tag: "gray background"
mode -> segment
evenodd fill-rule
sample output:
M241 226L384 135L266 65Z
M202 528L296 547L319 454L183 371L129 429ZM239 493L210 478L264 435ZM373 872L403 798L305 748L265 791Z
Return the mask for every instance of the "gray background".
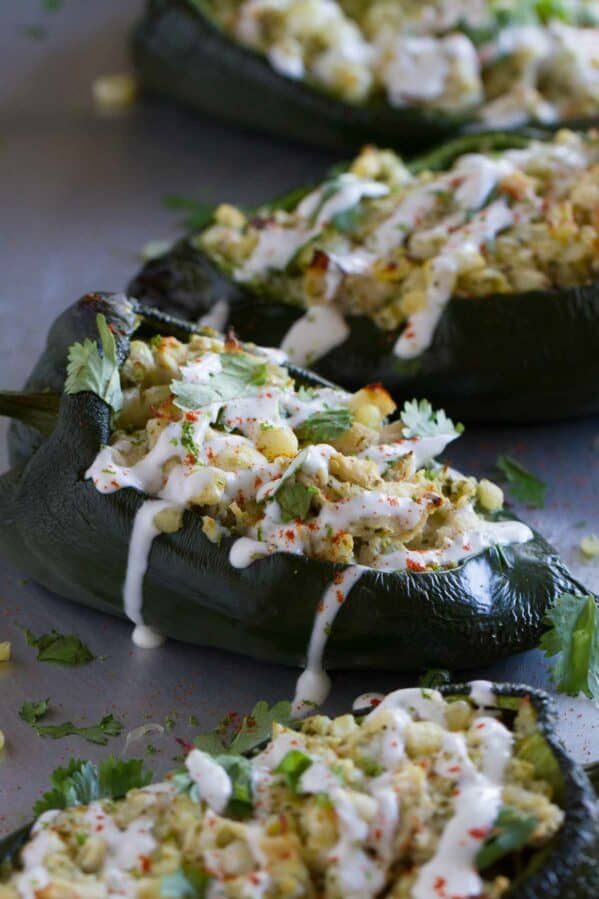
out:
M121 289L139 265L139 249L150 239L173 239L177 234L177 216L160 205L163 195L180 193L209 201L224 199L250 204L320 175L333 160L330 155L231 130L155 102L143 101L120 115L101 114L92 107L91 84L98 75L126 69L125 36L142 3L119 0L66 0L59 12L45 12L41 0L0 3L0 385L20 387L55 315L87 290ZM190 713L198 717L202 730L213 725L228 711L247 712L256 700L291 697L297 672L171 642L153 653L133 648L128 624L73 606L26 580L27 572L16 572L0 560L0 640L12 640L13 661L0 666L0 724L8 743L0 758L0 832L12 830L30 814L32 802L47 784L50 771L73 755L96 758L109 751L123 752L124 738L114 739L105 750L74 738L42 741L16 714L23 701L50 697L56 710L50 720L92 724L111 711L130 728L175 714L175 726L163 736L138 743L130 752L143 755L148 741L159 751L147 761L159 774L171 767L180 748L173 737L189 738L198 730L188 723ZM512 453L550 484L546 508L537 512L516 507L556 545L567 562L590 589L599 590L599 562L584 562L577 547L582 536L599 529L599 420L557 425L496 429L471 427L451 454L451 462L480 476L492 473L497 453ZM19 624L40 633L51 628L79 634L105 660L69 670L35 662L34 652L26 646ZM559 696L559 727L569 748L583 761L599 757L599 710L586 700ZM393 688L410 680L390 673L368 676L337 673L327 709L340 712L358 692ZM539 652L521 655L482 673L488 676L548 686L547 669ZM1 424L0 470L5 467L4 428ZM30 25L44 27L43 37L31 37Z

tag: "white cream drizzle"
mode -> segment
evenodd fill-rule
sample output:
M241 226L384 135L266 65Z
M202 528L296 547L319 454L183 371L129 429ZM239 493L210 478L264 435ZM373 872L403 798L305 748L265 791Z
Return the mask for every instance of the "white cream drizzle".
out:
M473 153L462 155L451 169L419 185L410 175L394 208L374 231L369 234L362 247L324 249L327 259L325 303L309 307L304 316L292 326L281 342L291 361L303 365L315 362L347 339L349 330L335 298L345 275L369 276L375 263L406 242L411 256L424 260L426 282L421 309L409 315L393 350L399 358L408 360L418 357L430 346L444 310L452 295L461 272L468 269L479 256L482 247L504 230L542 213L542 199L530 191L515 204L508 205L505 197L489 202L492 192L504 178L532 164L547 167L566 176L588 165L591 158L575 134L571 140L560 143L533 142L528 148L508 150L494 157ZM269 269L282 270L300 246L317 236L326 222L365 197L382 196L389 191L386 185L347 173L339 177L344 187L323 202L327 183L304 198L293 214L293 226L272 220L259 233L257 247L235 276L239 281L266 274ZM439 197L445 193L451 198L451 208L431 229L422 228L427 217L438 208ZM425 63L429 81L420 76L417 68L410 68L417 89L428 91L436 69ZM436 38L411 36L401 39L421 46L440 43ZM566 26L556 25L555 32L566 42L572 38ZM516 28L511 39L524 39L528 31ZM589 80L590 62L583 72L570 76ZM407 92L410 83L403 77L396 82Z
M299 750L311 759L298 784L299 794L326 795L334 810L337 839L327 856L327 876L346 899L374 899L388 880L400 819L400 796L394 774L406 760L406 731L414 721L432 722L443 730L440 749L431 755L434 775L451 783L450 814L441 831L432 857L420 867L410 893L412 899L431 899L438 896L478 897L485 885L476 867L476 856L492 828L501 807L505 770L513 749L513 735L497 718L477 710L466 733L447 730L445 701L439 691L408 687L383 696L368 693L353 704L364 709L375 697L380 703L361 721L360 753L383 766L381 773L370 776L355 768L349 785L336 768L337 756L329 750L322 754L304 733L285 728L272 738L264 750L252 758L253 819L244 824L236 822L237 836L247 845L255 866L251 873L237 877L240 896L252 899L262 898L270 886L269 857L262 845L271 812L271 790L281 776L276 769L291 750ZM106 843L107 851L101 875L108 897L135 897L144 860L157 846L151 819L143 815L121 829L98 801L80 812L86 829ZM188 754L185 765L197 789L197 799L206 802L205 833L217 835L232 788L227 772L209 755L195 748ZM65 851L65 844L50 825L57 812L41 815L22 854L23 869L16 882L20 897L36 899L37 892L52 881L46 864L52 853ZM235 863L228 860L227 851L217 843L216 836L201 846L203 860L213 875L207 896L222 899L225 895L223 883L236 873ZM489 682L472 681L469 694L474 704L495 707L496 701ZM174 793L172 784L156 784L144 791Z
M228 321L230 309L230 305L228 301L224 299L218 299L207 313L198 318L197 323L198 327L203 328L211 328L216 331L223 332Z
M352 588L359 581L364 569L360 566L350 566L339 573L332 584L326 590L316 612L308 649L307 665L297 682L293 706L294 716L302 716L308 714L316 706L322 705L330 692L330 679L323 667L323 656L329 633L336 617Z
M199 798L207 802L208 806L217 814L221 814L226 808L232 793L232 786L229 776L222 766L217 763L209 754L198 749L194 749L186 756L185 765L197 788Z
M287 354L289 361L298 366L307 366L342 344L349 337L350 330L342 314L331 306L316 305L309 308L302 317L293 324L282 340L281 349Z
M349 406L351 394L327 387L304 393L265 384L252 395L239 396L186 413L183 421L171 421L162 429L151 449L132 466L119 463L131 448L129 436L120 437L113 446L103 447L86 473L100 492L109 493L129 486L151 497L138 509L132 529L123 598L125 612L136 626L132 637L138 645L149 648L162 642L162 636L145 624L143 613L143 582L154 538L160 533L155 516L168 509L185 510L207 489L214 490L222 503L256 501L265 505L261 520L232 542L228 561L235 568L245 568L257 560L279 552L307 555L315 542L327 540L355 526L385 523L403 532L413 530L427 512L427 503L436 501L433 494L414 499L385 493L385 488L366 490L335 502L326 502L308 524L298 519L285 522L275 494L299 469L322 487L328 482L330 460L335 451L330 444L309 445L291 460L268 461L253 444L265 425L295 427L322 409ZM455 530L440 539L438 547L426 550L401 549L376 558L369 567L382 571L422 570L431 565L443 566L458 562L492 545L529 541L533 533L522 522L489 522L477 516L472 505L465 505L455 516ZM326 698L329 682L321 664L327 637L340 606L367 566L349 565L326 590L314 622L308 653L308 664L297 685L295 711L306 711L311 703L319 704ZM458 434L449 433L431 437L402 439L368 448L360 456L375 463L381 475L394 460L413 454L415 469L430 463ZM182 367L182 379L193 384L207 383L221 368L219 353L207 353ZM219 453L234 454L251 449L253 466L228 471L219 467ZM482 604L488 602L489 570L483 559L469 585ZM235 434L211 427L218 416ZM189 437L193 438L194 454L189 453ZM170 465L165 474L164 465L174 460L181 464Z

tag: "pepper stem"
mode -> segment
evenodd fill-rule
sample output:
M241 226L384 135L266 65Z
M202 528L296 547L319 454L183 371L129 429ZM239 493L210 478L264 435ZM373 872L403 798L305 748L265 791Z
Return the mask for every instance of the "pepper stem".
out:
M57 393L45 392L0 391L0 415L18 420L34 428L45 436L51 435L56 423L60 397Z

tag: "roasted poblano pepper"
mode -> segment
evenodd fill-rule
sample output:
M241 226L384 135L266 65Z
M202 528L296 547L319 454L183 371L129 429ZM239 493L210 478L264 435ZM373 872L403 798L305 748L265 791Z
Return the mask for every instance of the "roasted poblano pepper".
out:
M45 819L32 835L30 824L0 841L0 896L13 899L40 873L55 892L79 882L83 870L87 889L99 888L118 871L122 881L138 876L139 856L108 850L111 864L93 863L101 844L80 849L92 823L101 822L94 843L111 840L101 832L117 819L124 840L134 844L135 821L143 814L152 852L140 856L143 861L143 889L172 896L171 885L186 889L181 895L203 895L213 878L228 897L244 882L267 881L274 893L280 882L297 885L303 895L324 882L326 895L337 895L334 888L343 881L354 888L351 876L359 859L371 874L358 896L391 895L398 886L413 896L434 896L434 884L470 888L468 895L488 895L496 888L508 899L595 899L599 885L599 807L589 776L565 751L555 732L555 715L548 695L523 685L479 683L450 685L440 691L400 690L381 698L383 705L330 720L322 717L296 724L275 715L271 740L253 731L247 719L229 747L214 732L197 737L182 765L160 789L160 802L144 789L145 778L128 789L94 790L96 766L74 760L68 769L59 769L61 789L45 795L38 805L45 810L58 809L56 819ZM433 815L436 829L427 842L428 853L414 862L409 838L394 841L392 863L375 836L365 857L366 827L343 845L344 829L363 820L361 797L375 829L380 819L393 831L393 808L401 805L401 830L429 835ZM226 875L215 861L220 857L213 846L221 832L234 826L238 846L251 836L258 845L270 846L269 837L276 839L277 853L261 852L251 869L235 865L239 855L229 857ZM377 738L394 730L408 738L402 752L377 754ZM260 773L260 795L272 798L268 820L255 811L254 773ZM322 833L322 816L352 796L335 828ZM314 826L319 826L319 856L304 874L305 849L314 845ZM193 826L197 849L192 864L184 855L185 837ZM314 779L305 773L315 766L331 774L325 783L320 777L318 799ZM165 864L160 823L168 815L168 868ZM68 836L75 831L77 852L69 865L58 864L73 852ZM386 788L391 774L402 785L399 798ZM455 783L452 795L446 796L446 778ZM423 800L427 810L422 819L417 816ZM208 826L214 841L201 839ZM318 815L309 813L317 800ZM476 732L488 735L477 743ZM451 738L439 748L443 734Z
M590 124L598 121L599 111L590 94L583 111L562 118L557 110L548 117L545 102L539 116L526 106L526 95L543 99L524 79L510 114L504 109L499 116L480 117L482 94L460 107L434 108L434 104L407 101L399 106L391 105L383 88L353 102L314 79L287 75L273 67L266 55L237 41L222 25L219 17L236 4L216 3L211 0L149 0L146 13L132 35L132 55L143 84L150 90L176 100L196 110L218 116L236 124L254 128L336 150L348 150L370 141L411 153L470 130L522 126L533 121L554 129L566 124ZM503 3L497 17L513 8L517 23L526 9L538 22L538 8L545 7L539 18L559 19L566 14L562 3L551 12L551 4ZM521 47L516 53L512 75L517 78L518 66L529 64L528 74L533 73L534 48ZM447 60L438 58L424 67L418 85L447 66ZM594 39L592 30L582 42L573 41L568 58L590 53L579 45ZM465 56L476 53L469 36L459 34L460 26L457 22L457 41L470 44ZM401 89L403 74L398 74L390 87ZM422 54L431 53L426 43L436 38L423 37ZM498 19L494 28L496 38L508 22L502 23ZM285 16L274 8L271 13L275 29L277 15ZM565 85L557 92L561 101L568 89ZM357 80L349 73L346 83L355 84ZM583 83L573 74L570 85ZM510 57L507 48L501 55L502 62ZM260 14L260 9L248 13L249 19ZM433 6L432 17L441 15ZM549 39L540 35L541 45ZM557 64L548 67L557 72ZM506 48L511 38L506 34ZM331 72L336 66L331 58Z
M32 400L19 411L16 397L1 403L2 412L21 418L11 434L13 468L0 478L0 550L32 578L70 600L123 616L122 594L134 517L145 500L140 490L128 488L102 495L84 475L111 434L111 408L93 392L62 396L55 428L47 436L52 394L63 387L68 350L74 341L97 340L96 316L102 312L116 341L116 355L122 364L131 340L158 334L189 339L193 327L120 296L91 294L62 314L51 329L47 347L26 387L41 401L43 436L23 421L40 428L40 417L32 417ZM365 570L336 618L324 655L326 665L337 668L381 668L412 670L438 666L453 669L482 665L535 645L542 631L544 613L559 594L584 592L551 548L538 534L525 542L491 546L445 570ZM200 513L185 511L180 531L160 534L153 543L143 586L143 620L166 636L287 664L304 664L315 613L326 589L348 569L329 561L278 551L243 568L233 568L228 559L234 539L226 535L217 546L205 534ZM304 384L318 386L324 383L313 375L295 369L294 375ZM512 520L505 512L496 514L500 520Z
M330 313L313 329L320 341L327 330L342 333L308 363L319 374L353 390L365 382L383 382L397 400L423 395L461 420L522 421L559 419L587 414L599 409L599 290L594 250L584 246L582 219L577 223L567 196L544 205L549 184L558 181L583 206L591 202L587 181L594 179L593 157L597 136L566 132L547 144L518 134L460 138L404 167L398 158L368 147L349 168L334 171L318 188L300 191L246 214L226 206L217 209L207 228L178 242L169 252L148 262L129 286L130 294L143 301L190 320L225 306L221 324L233 327L240 338L286 349L305 311L339 310L340 322L329 324ZM582 148L590 157L579 169L549 170L558 157ZM461 273L445 306L438 300L436 273L442 281L454 264ZM430 333L417 347L397 350L419 315ZM328 204L336 212L330 220L316 221ZM466 185L477 193L477 199L459 199ZM532 206L523 192L538 191ZM247 257L242 254L257 239L257 248ZM556 156L553 162L537 162L544 154ZM285 242L295 250L287 260ZM314 197L320 197L320 208L312 209ZM388 230L395 216L398 231ZM471 257L473 228L476 253ZM571 269L570 253L578 260Z

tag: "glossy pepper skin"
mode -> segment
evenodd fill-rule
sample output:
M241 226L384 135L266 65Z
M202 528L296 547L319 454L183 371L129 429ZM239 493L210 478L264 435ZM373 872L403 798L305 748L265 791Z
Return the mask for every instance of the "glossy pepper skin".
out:
M599 281L584 286L510 294L497 294L473 299L454 296L445 308L430 345L416 360L400 361L392 352L400 330L384 331L367 316L349 316L350 335L345 342L314 362L313 371L353 391L366 383L382 382L399 403L414 397L425 397L454 417L466 421L515 422L550 421L577 417L599 412ZM129 285L129 292L145 303L194 321L222 298L230 302L228 324L242 339L277 347L290 327L304 312L298 307L258 296L228 277L198 245L197 236L183 238L168 253L147 263ZM412 171L443 169L465 152L484 152L528 144L530 137L500 133L460 138L411 163ZM302 196L297 191L270 206L292 209Z
M550 853L537 864L530 865L531 859L527 859L523 870L506 896L511 899L595 899L599 894L599 804L590 778L566 751L556 734L556 716L552 701L547 694L524 685L492 684L498 706L507 710L507 715L523 700L532 702L537 715L538 728L560 772L555 777L559 788L556 792L555 799L565 812L563 825L552 844ZM0 883L4 867L7 875L12 867L18 865L20 851L29 838L31 823L0 840ZM441 688L441 693L447 697L463 698L470 694L469 684L450 685Z
M324 658L328 668L419 670L428 667L460 668L484 665L537 644L546 609L558 594L583 590L550 547L538 534L530 542L486 550L449 570L433 572L365 572L338 613ZM145 497L130 487L104 496L83 475L110 434L110 408L93 393L62 397L56 427L49 438L31 437L31 429L19 424L12 433L13 469L0 478L0 551L42 585L72 600L122 616L121 594L134 515ZM201 515L186 511L181 531L155 539L144 583L144 621L167 636L194 643L223 648L265 660L294 665L303 664L316 610L324 591L341 567L332 563L280 552L240 570L229 565L229 550L235 538L225 538L216 546L203 534ZM92 294L66 311L53 326L46 349L27 386L32 390L61 387L69 344L84 337L97 338L96 313L103 312L116 337L120 361L126 356L130 336L158 333L186 336L193 328L119 296ZM292 369L292 374L305 383L323 383L310 374Z
M324 89L279 74L263 55L236 42L215 24L205 3L200 0L148 0L145 13L131 36L131 50L135 66L142 83L148 90L172 99L198 112L207 113L235 124L337 151L355 149L366 143L376 143L412 154L477 126L476 112L459 114L415 107L393 108L381 97L362 104L352 104L339 99ZM598 116L583 120L551 123L550 128L591 125L599 120Z

